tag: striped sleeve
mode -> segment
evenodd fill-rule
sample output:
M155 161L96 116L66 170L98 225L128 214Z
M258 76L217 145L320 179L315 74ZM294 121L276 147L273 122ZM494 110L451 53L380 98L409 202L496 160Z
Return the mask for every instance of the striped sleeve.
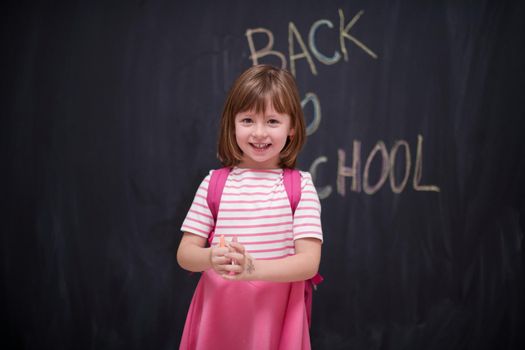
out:
M293 232L294 240L304 238L316 238L323 241L323 237L320 214L321 214L321 208L319 198L310 174L307 172L301 172L301 199L297 206L294 216L293 225Z
M192 204L182 225L181 231L195 234L207 239L209 234L213 228L214 224L214 220L207 203L207 195L208 187L211 175L211 172L202 182L198 188Z

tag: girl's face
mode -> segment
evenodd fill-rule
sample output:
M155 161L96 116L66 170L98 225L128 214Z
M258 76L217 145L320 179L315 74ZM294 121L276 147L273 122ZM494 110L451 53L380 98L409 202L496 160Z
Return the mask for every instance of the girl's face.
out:
M279 168L280 154L286 143L288 136L292 136L294 131L291 127L291 119L289 115L276 112L271 103L268 103L265 113L257 113L254 111L247 111L238 113L235 117L235 131L236 141L243 153L239 167L261 169L272 169Z

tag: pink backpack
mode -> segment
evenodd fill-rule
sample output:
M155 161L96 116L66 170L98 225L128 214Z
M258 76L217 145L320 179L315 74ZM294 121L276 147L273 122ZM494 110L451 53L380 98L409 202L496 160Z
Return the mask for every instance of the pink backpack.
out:
M207 194L207 202L214 219L214 222L216 222L223 190L231 168L225 167L213 171L211 176ZM301 183L300 172L295 169L284 169L283 178L285 187L290 203L293 216L301 197ZM305 281L305 302L308 320L308 324L311 325L312 288L316 290L316 286L323 281L323 277L318 272L314 277L307 281ZM209 235L208 240L210 246L213 240L215 232L215 226Z

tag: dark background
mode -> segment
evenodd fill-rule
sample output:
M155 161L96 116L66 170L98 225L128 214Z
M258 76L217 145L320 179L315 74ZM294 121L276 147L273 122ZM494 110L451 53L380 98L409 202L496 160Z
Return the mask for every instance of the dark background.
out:
M215 154L218 120L227 91L236 76L251 65L246 29L264 27L273 32L276 49L288 56L288 26L293 21L306 45L311 24L320 19L330 20L334 27L320 26L316 38L317 48L327 56L339 51L339 8L348 22L361 10L365 11L348 32L378 55L376 60L350 40L344 39L349 58L327 66L312 56L319 74L313 76L305 59L296 59L296 74L301 96L312 91L319 99L322 118L318 130L309 137L298 166L307 171L317 157L327 157L315 171L318 189L331 186L332 193L322 200L324 239L321 272L327 278L314 296L314 316L311 330L313 349L522 349L525 345L525 305L523 235L525 224L524 80L524 4L518 1L278 1L81 1L13 2L2 9L2 121L1 132L4 206L2 223L1 294L2 342L14 349L177 349L188 306L199 275L191 276L177 266L175 254L180 236L179 230L198 185L209 169L219 167ZM397 140L406 140L410 151L410 175L405 189L395 194L388 179L374 194L351 191L352 178L345 178L346 195L337 192L338 150L346 152L345 166L352 167L354 144L361 144L359 173L363 185L366 161L377 143L383 142L389 153ZM423 138L420 184L438 186L439 192L414 190L418 134ZM401 182L407 160L404 147L400 147L393 166L396 184ZM377 152L366 170L371 185L380 180L381 156ZM267 36L254 36L257 49L266 45ZM308 123L314 117L311 103L304 106ZM270 55L260 62L279 64ZM295 37L294 51L301 51Z

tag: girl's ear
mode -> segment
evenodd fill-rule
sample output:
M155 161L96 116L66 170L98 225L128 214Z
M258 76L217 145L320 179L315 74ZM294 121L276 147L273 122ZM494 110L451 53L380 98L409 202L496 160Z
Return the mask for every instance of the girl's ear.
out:
M295 133L295 129L294 128L290 128L290 130L288 135L291 139L293 137Z

